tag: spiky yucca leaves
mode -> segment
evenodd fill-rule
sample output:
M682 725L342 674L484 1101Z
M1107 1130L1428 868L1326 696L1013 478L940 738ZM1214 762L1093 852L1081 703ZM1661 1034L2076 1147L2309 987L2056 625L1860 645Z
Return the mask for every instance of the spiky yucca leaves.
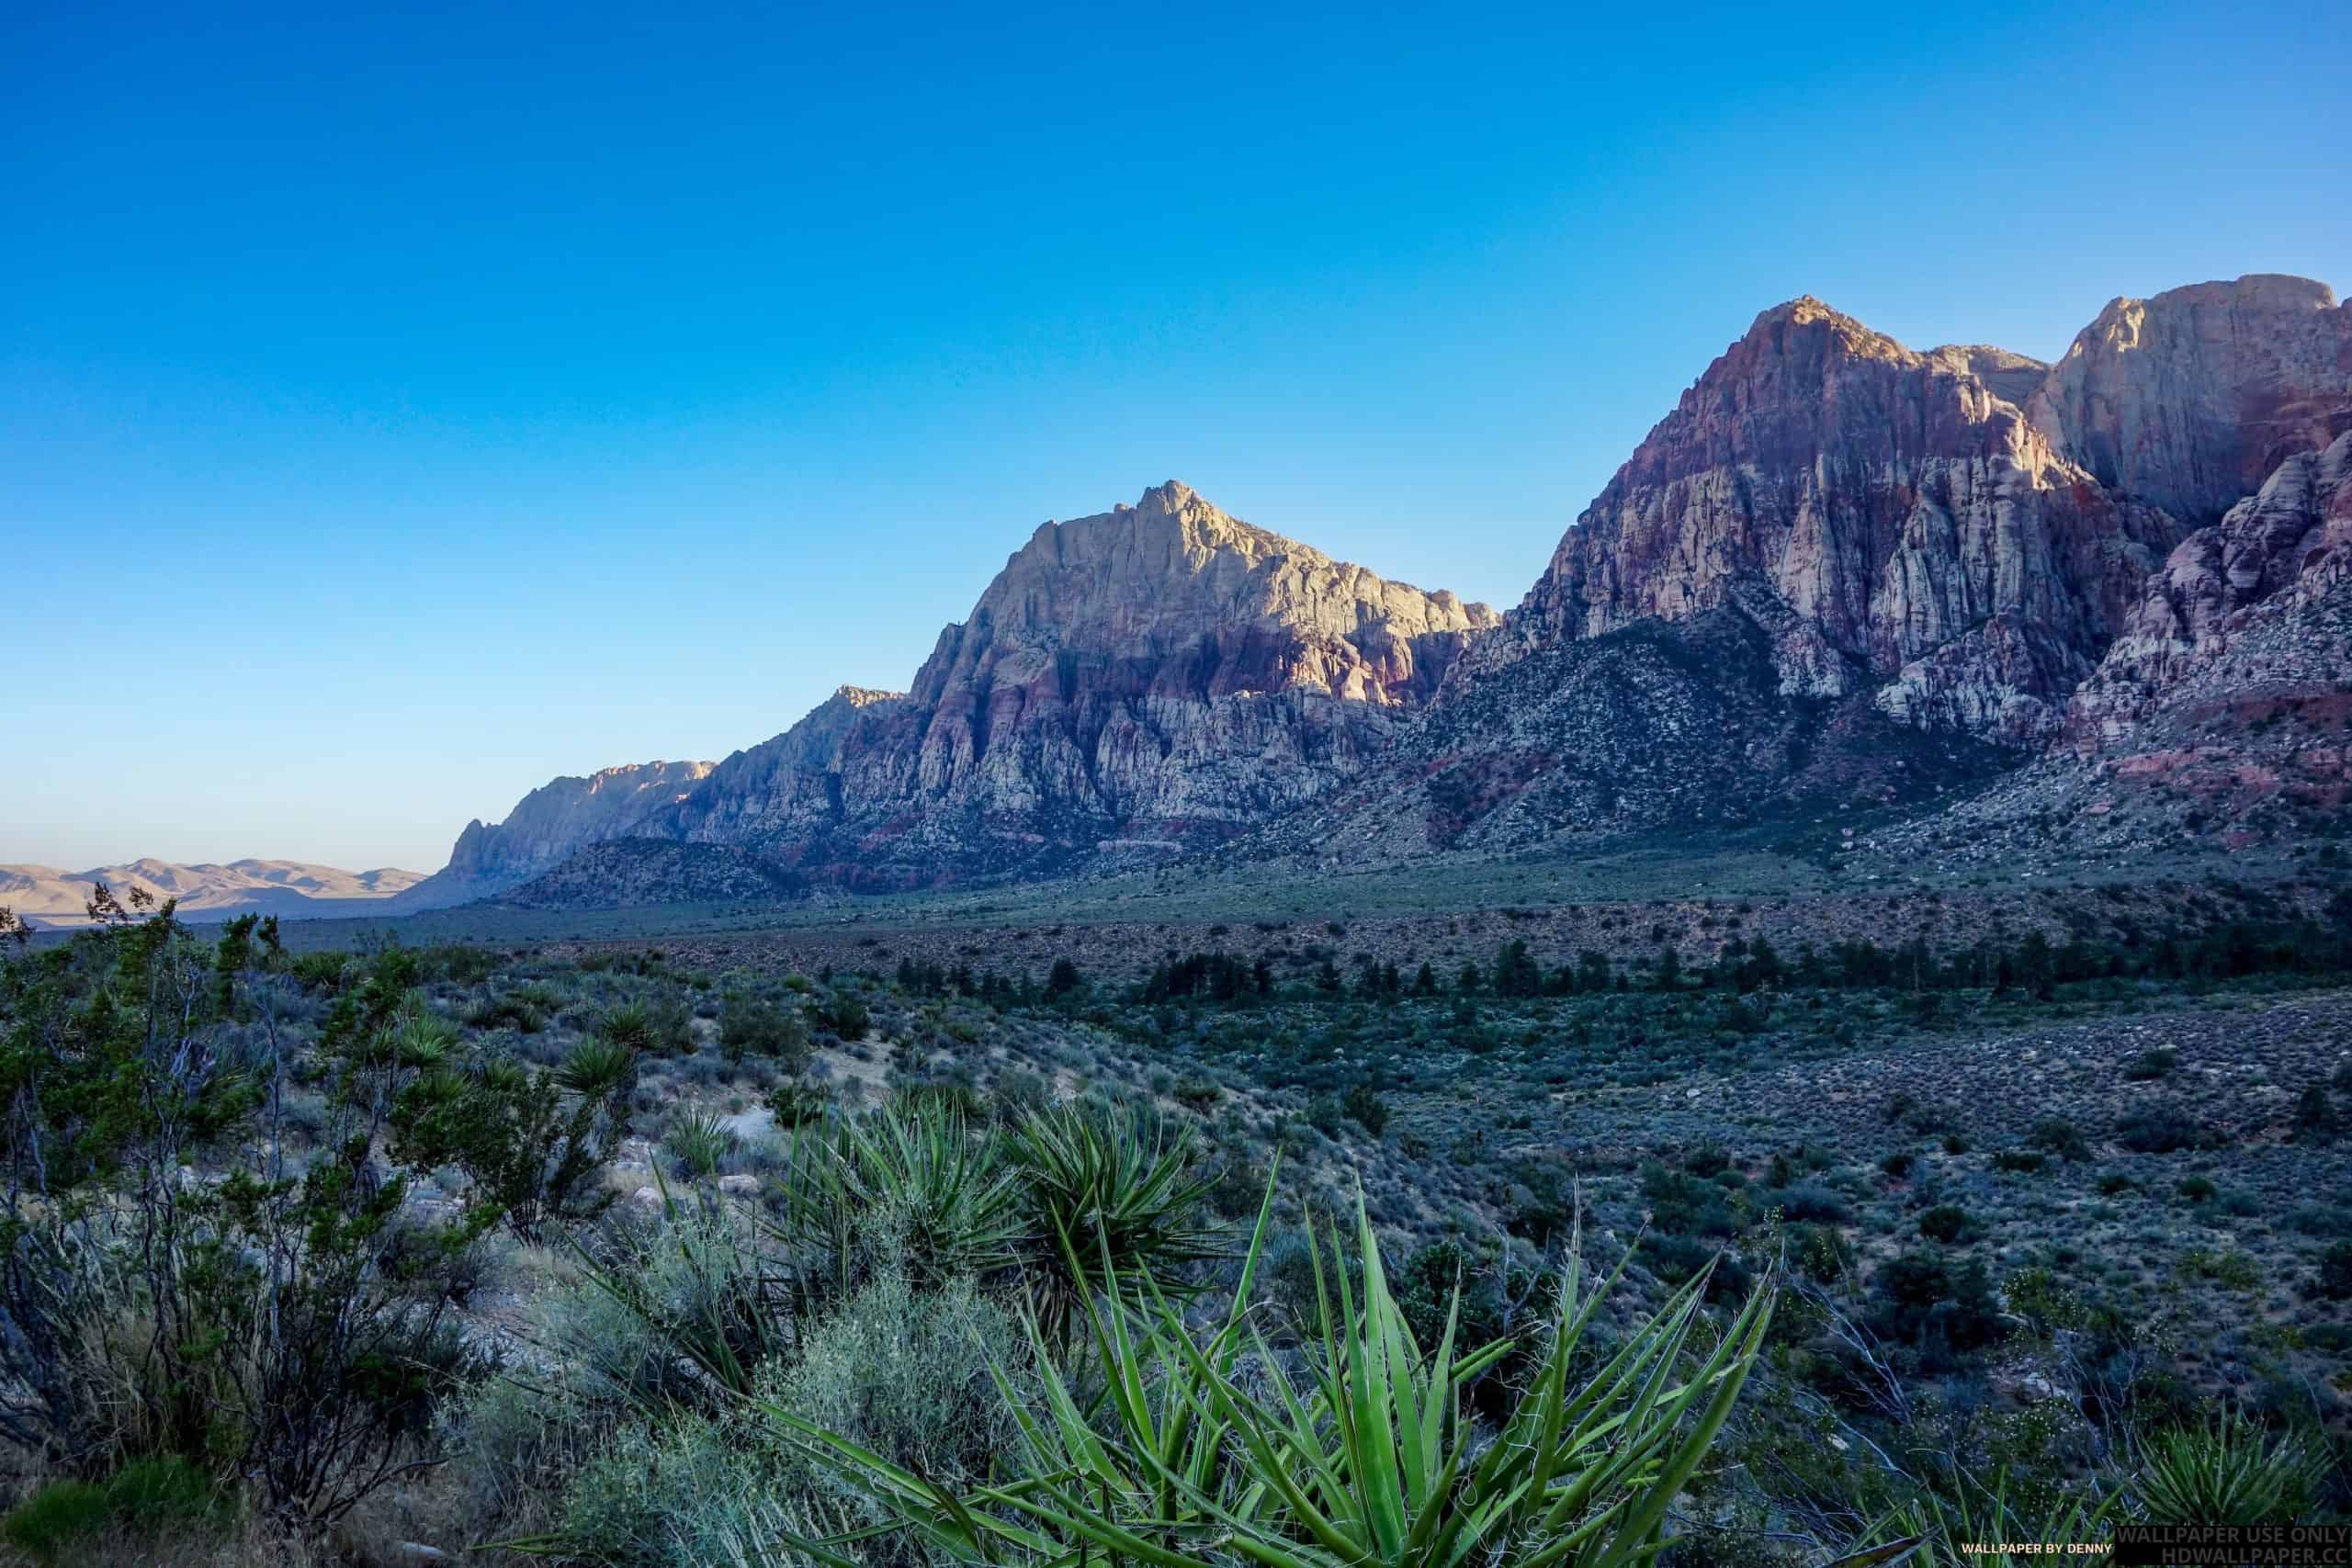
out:
M2132 1485L2136 1512L2145 1522L2166 1525L2248 1525L2290 1521L2307 1514L2328 1468L2328 1456L2321 1446L2296 1433L2272 1439L2242 1417L2228 1415L2209 1427L2179 1428L2160 1433L2147 1444Z
M1223 1328L1202 1343L1163 1295L1130 1313L1115 1290L1087 1304L1106 1393L1091 1408L1073 1396L1034 1319L1046 1414L1031 1416L1008 1378L999 1379L1027 1438L1020 1477L956 1495L776 1407L768 1411L792 1444L864 1486L933 1551L965 1562L1080 1564L1101 1553L1170 1568L1250 1562L1262 1568L1451 1568L1491 1562L1515 1568L1611 1568L1644 1562L1658 1549L1666 1512L1713 1444L1764 1340L1772 1293L1759 1288L1710 1348L1699 1345L1704 1277L1680 1289L1578 1388L1567 1370L1614 1276L1588 1293L1578 1251L1570 1250L1555 1330L1531 1382L1494 1441L1475 1435L1463 1385L1510 1348L1508 1341L1457 1354L1450 1323L1433 1351L1419 1347L1389 1291L1368 1218L1358 1214L1364 1298L1359 1307L1340 1269L1336 1313L1328 1288L1299 1378L1246 1326L1246 1293L1262 1251L1271 1191ZM796 1543L832 1568L851 1568L837 1541ZM1245 1337L1252 1351L1247 1376L1238 1362Z
M716 1412L752 1393L761 1368L789 1354L803 1321L800 1281L789 1260L759 1247L755 1234L736 1223L720 1204L679 1202L655 1172L663 1202L651 1222L614 1226L571 1238L583 1280L620 1309L628 1331L594 1334L559 1347L593 1367L612 1389L650 1416L674 1404Z
M1013 1134L1011 1155L1021 1178L1029 1227L1021 1247L1042 1322L1058 1337L1085 1301L1123 1280L1138 1302L1147 1281L1169 1293L1190 1292L1179 1271L1188 1265L1226 1256L1216 1231L1201 1221L1202 1203L1215 1180L1203 1173L1190 1129L1141 1112L1066 1105L1023 1117Z
M596 1032L605 1040L634 1051L650 1052L655 1043L655 1026L650 1013L643 1002L631 1000L605 1010Z
M903 1269L910 1283L924 1289L957 1277L981 1278L1013 1263L1022 1230L1018 1187L994 1139L978 1133L955 1111L932 1104L855 1122L844 1120L803 1132L789 1191L789 1238L798 1249L824 1261L836 1293L844 1293L879 1265Z
M2000 1471L1987 1482L1962 1476L1956 1495L1946 1497L1928 1492L1892 1513L1864 1539L1873 1543L1829 1564L1826 1568L1873 1568L1879 1564L1906 1563L1909 1568L2006 1568L2039 1558L2053 1546L2098 1546L2110 1539L2116 1495L2070 1497L2039 1507L2011 1495L2007 1471ZM1968 1550L1990 1543L2029 1543L2041 1550L2030 1553Z
M669 1131L663 1141L685 1174L692 1177L708 1177L716 1174L720 1164L739 1148L741 1140L722 1116L707 1111L683 1114Z
M555 1081L584 1100L601 1103L617 1103L636 1083L639 1047L620 1034L604 1034L581 1041L571 1049L554 1069Z

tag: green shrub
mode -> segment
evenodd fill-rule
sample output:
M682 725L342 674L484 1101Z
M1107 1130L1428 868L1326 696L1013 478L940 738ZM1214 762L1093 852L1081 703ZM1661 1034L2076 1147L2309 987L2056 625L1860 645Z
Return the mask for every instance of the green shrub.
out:
M779 1006L756 997L737 994L729 996L720 1020L719 1043L722 1057L731 1065L755 1058L775 1062L782 1072L792 1076L806 1069L809 1057L808 1028L797 1006ZM839 1031L854 1039L864 1032L862 1028L856 1031Z
M1959 1240L1971 1227L1971 1221L1965 1211L1954 1205L1942 1204L1929 1208L1919 1216L1918 1228L1920 1235L1928 1239L1947 1244Z
M1019 1449L1019 1423L991 1379L990 1367L1019 1378L1030 1349L1017 1322L965 1280L951 1280L935 1292L919 1292L902 1278L885 1277L871 1283L827 1314L803 1338L794 1359L775 1369L761 1389L761 1398L935 1481L956 1485L980 1480ZM833 1472L821 1471L812 1477L824 1492L847 1497Z
M2321 1295L2331 1300L2352 1298L2352 1239L2334 1242L2322 1253L2317 1269L2316 1286Z
M677 1163L680 1173L689 1178L706 1178L716 1175L721 1163L741 1147L741 1138L723 1117L713 1111L696 1111L680 1114L665 1135L664 1144Z
M2037 1122L2030 1133L2028 1141L2031 1146L2069 1162L2086 1159L2090 1156L2091 1149L2086 1138L2072 1122L2063 1118L2046 1118Z
M85 1482L69 1480L49 1483L0 1519L0 1538L41 1563L57 1563L78 1560L79 1549L107 1526L112 1507L105 1488Z
M217 1528L225 1523L231 1506L209 1475L182 1457L165 1456L133 1461L116 1472L105 1485L112 1515L127 1529L142 1536L158 1537L169 1531Z
M2177 1104L2163 1101L2133 1109L2119 1119L2115 1133L2116 1140L2124 1147L2137 1153L2166 1154L2200 1145L2199 1125Z

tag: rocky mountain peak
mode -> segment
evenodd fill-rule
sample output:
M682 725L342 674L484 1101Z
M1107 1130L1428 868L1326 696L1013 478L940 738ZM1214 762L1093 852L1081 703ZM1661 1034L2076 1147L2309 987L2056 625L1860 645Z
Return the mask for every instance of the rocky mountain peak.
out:
M2118 298L2077 335L2030 403L2029 414L2058 447L2104 486L2163 507L2192 526L2213 522L2296 452L2319 450L2352 426L2352 314L2324 282L2278 275L2251 275L2168 290L2144 299Z
M1767 311L1698 378L1563 538L1549 567L1481 664L1522 654L1555 639L1602 636L1647 618L1679 620L1724 605L1754 617L1770 635L1775 678L1783 694L1827 698L1876 690L1888 711L1907 721L2018 743L2047 739L2066 693L2086 673L2145 576L2183 530L2154 509L2116 503L2058 455L2020 408L2042 367L2027 356L1984 345L1947 346L1923 355L1808 297Z
M1022 681L1040 660L1056 663L1063 685L1080 681L1087 661L1119 669L1114 686L1129 684L1146 668L1205 697L1235 691L1267 692L1310 684L1341 696L1379 703L1409 702L1431 691L1461 637L1498 621L1487 607L1395 581L1234 517L1175 480L1144 491L1137 504L1083 518L1043 524L983 592L967 622L947 628L911 689L917 701L937 703L957 682L999 676L1001 660L1017 652Z
M446 868L401 894L401 908L435 908L502 891L551 866L583 845L628 835L655 815L681 803L718 764L709 761L659 761L606 767L585 776L561 776L525 795L501 823L471 820L458 836Z
M1759 312L1748 331L1724 357L1747 362L1765 355L1812 356L1826 351L1857 357L1907 364L1920 357L1894 339L1879 333L1808 294Z

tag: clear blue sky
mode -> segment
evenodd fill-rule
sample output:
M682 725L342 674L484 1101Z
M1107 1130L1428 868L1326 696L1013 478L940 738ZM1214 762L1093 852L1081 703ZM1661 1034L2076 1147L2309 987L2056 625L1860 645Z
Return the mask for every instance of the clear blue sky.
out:
M1240 515L1402 579L1513 603L1573 517L1688 381L1766 305L1808 291L1914 344L1988 340L2049 357L2112 296L2262 269L2351 281L2352 12L2333 5L2044 7L1994 2L1937 7L1633 6L1597 21L1565 6L793 7L560 6L17 6L0 28L0 581L9 665L0 686L0 863L271 857L437 868L457 829L555 773L659 756L718 756L779 730L841 682L899 686L1039 520L1100 511L1174 476Z

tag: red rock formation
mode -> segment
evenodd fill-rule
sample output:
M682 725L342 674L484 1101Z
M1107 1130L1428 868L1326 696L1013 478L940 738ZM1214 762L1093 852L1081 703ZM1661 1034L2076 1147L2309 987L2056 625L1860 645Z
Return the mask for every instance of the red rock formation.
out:
M2147 299L2116 299L2076 338L2029 403L2029 414L2063 451L2108 488L2137 496L2196 525L2207 524L2258 489L2281 462L2299 452L2318 450L2352 426L2352 314L2322 282L2274 274L2172 289Z
M1774 659L1783 691L1829 697L1884 686L1881 705L1896 716L2016 742L2042 738L2179 527L2157 510L2113 496L2058 454L2009 398L2041 369L2032 360L1986 348L1942 348L1922 355L1807 297L1769 311L1701 377L1569 531L1514 620L1520 647L1553 637L1600 636L1647 616L1679 618L1733 600L1735 584L1758 585L1794 614L1776 641Z

